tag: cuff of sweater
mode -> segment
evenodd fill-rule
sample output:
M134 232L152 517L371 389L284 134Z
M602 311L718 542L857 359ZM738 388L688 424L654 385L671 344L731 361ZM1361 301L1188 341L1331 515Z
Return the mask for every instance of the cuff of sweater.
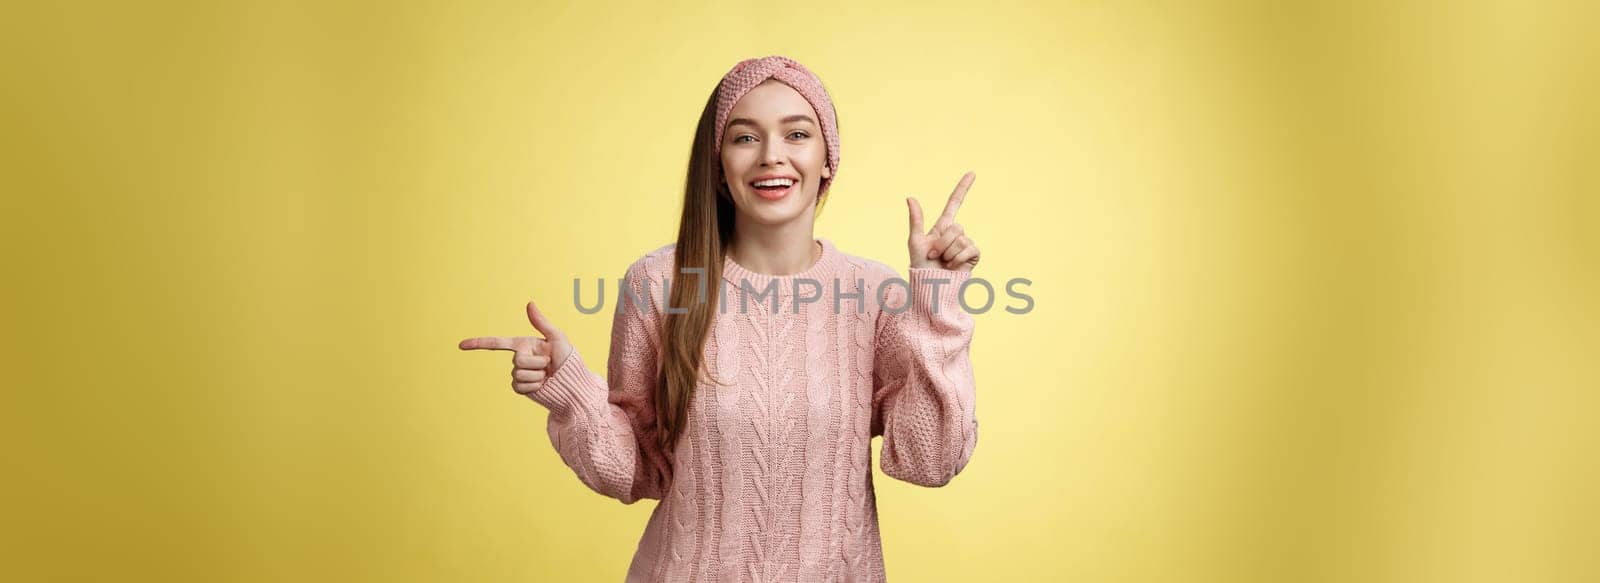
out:
M959 293L961 285L971 278L971 271L958 271L939 268L909 268L909 281L914 297L911 311L921 314L936 314L945 315L961 310Z
M530 398L548 408L553 416L562 417L590 407L595 403L603 403L607 401L608 389L587 366L575 349L559 367L554 375L546 379L544 386L530 394Z

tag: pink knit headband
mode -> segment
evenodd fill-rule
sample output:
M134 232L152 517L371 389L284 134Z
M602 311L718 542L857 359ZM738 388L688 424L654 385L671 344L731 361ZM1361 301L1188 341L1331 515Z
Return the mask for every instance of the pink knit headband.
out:
M822 179L818 196L825 194L838 172L840 149L836 115L831 99L820 81L812 72L796 61L782 56L768 56L756 59L746 59L735 65L723 78L718 87L716 100L715 147L719 162L723 135L730 111L739 100L752 89L768 79L776 79L794 89L808 101L818 115L827 150L827 163L833 177Z

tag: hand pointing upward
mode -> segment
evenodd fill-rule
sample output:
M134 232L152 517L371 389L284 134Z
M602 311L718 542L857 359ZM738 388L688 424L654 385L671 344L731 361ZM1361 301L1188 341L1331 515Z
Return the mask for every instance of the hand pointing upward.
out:
M955 217L969 189L975 180L975 173L968 171L962 178L950 196L942 213L929 231L924 232L922 209L915 197L908 197L907 201L910 218L910 233L908 244L912 268L939 268L957 271L971 271L979 261L980 252L971 239L965 235L963 227L955 221Z
M461 350L501 350L513 352L512 388L519 394L530 395L541 388L545 380L554 375L559 368L573 351L573 347L564 334L550 323L531 300L526 307L529 322L543 337L530 336L469 338L462 341L458 345Z

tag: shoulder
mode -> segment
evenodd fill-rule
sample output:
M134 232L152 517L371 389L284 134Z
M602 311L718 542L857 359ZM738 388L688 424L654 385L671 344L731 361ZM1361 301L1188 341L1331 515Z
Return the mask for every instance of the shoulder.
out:
M841 258L841 270L846 276L853 272L853 278L864 280L871 286L875 287L878 282L903 276L894 268L883 262L866 257L853 254L840 249L839 254Z
M627 267L625 278L631 283L637 284L646 280L658 285L664 281L672 271L675 260L675 249L676 243L667 243L644 253Z

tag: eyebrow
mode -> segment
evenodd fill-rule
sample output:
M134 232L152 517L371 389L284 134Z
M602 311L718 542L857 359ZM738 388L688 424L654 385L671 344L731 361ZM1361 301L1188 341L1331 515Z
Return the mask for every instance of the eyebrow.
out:
M802 114L797 114L785 117L780 120L780 124L795 122L808 122L815 125L817 123L811 116ZM760 126L755 121L745 118L736 118L728 122L728 127L738 124L742 124L754 126Z

